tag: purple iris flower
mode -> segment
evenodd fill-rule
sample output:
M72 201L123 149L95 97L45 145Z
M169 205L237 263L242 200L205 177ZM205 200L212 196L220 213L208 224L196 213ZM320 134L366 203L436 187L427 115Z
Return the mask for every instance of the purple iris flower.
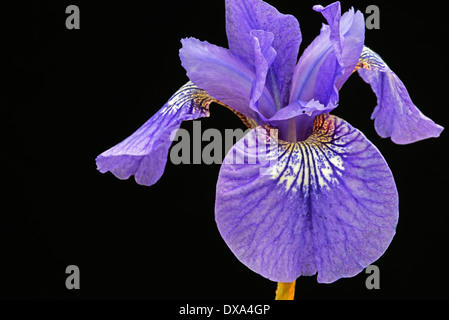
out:
M403 83L378 55L364 45L365 20L362 13L352 9L342 15L339 1L324 7L317 5L312 9L322 13L328 24L323 24L320 33L297 60L301 38L299 23L293 16L281 14L272 6L260 0L226 0L226 29L229 45L228 49L192 38L183 39L179 57L190 81L176 92L162 108L131 136L97 157L98 170L103 173L109 171L122 180L134 175L137 183L150 186L163 174L171 142L170 135L180 127L181 122L209 116L209 106L212 101L232 109L251 130L228 153L221 167L217 183L215 213L217 225L223 239L238 259L250 269L271 280L279 282L292 282L302 275L317 275L318 282L329 283L341 278L354 276L382 255L392 241L398 220L398 194L391 171L377 148L358 130L344 120L329 114L338 105L340 89L355 69L372 88L377 97L378 103L372 115L377 133L382 137L390 137L396 144L406 144L431 137L438 137L443 128L422 114L413 103ZM249 155L258 144L261 134L267 143L276 142L276 161L262 154L254 163L235 163L235 157ZM277 136L271 133L277 128Z

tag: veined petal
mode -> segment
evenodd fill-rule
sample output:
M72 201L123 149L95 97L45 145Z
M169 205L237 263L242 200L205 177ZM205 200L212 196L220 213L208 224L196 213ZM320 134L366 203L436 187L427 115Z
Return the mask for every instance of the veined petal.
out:
M330 40L333 47L338 60L341 61L342 49L342 44L344 39L340 32L341 7L340 2L335 2L325 7L319 5L315 5L312 9L323 14L329 25L331 31L330 36Z
M331 103L337 106L338 98L338 91L351 74L358 61L360 53L362 49L364 40L364 20L361 12L351 9L342 16L340 16L340 3L336 2L324 8L321 6L314 6L314 10L321 12L327 20L330 25L323 25L320 34L305 51L297 64L293 75L290 94L290 102L297 100L303 100L307 101L313 99L319 100L324 105Z
M354 12L352 8L341 17L340 27L341 31L344 36L342 47L341 59L343 63L343 69L344 67L343 75L337 79L336 84L337 89L340 90L343 85L353 72L354 68L358 62L357 55L362 52L365 36L365 20L362 13L359 11Z
M377 98L377 105L372 114L371 119L375 119L375 127L376 131L380 136L385 138L390 137L392 141L398 144L406 144L432 137L438 137L444 128L434 122L423 114L413 103L408 92L403 83L381 58L372 50L365 46L363 50L356 68L359 74L365 82L369 83Z
M252 40L254 48L255 78L252 84L250 99L250 108L259 113L259 105L258 101L266 89L266 82L268 71L276 56L276 52L271 45L275 36L271 33L260 30L251 31ZM263 120L265 120L266 116L270 116L276 111L272 109L268 110L263 110L263 105L260 110L260 114ZM270 95L267 91L265 95Z
M250 107L251 93L254 82L259 82L265 83L265 78L260 79L257 77L263 77L262 73L257 74L252 66L227 49L217 46L211 44L206 41L202 42L194 38L182 39L182 47L180 51L180 58L190 80L209 94L239 112L252 119L258 120L260 115L268 117L274 113L276 109L272 98L267 90L261 90L260 95L253 103L257 102L257 109ZM254 39L250 40L254 47Z
M296 63L301 39L299 24L295 17L279 13L277 9L261 0L226 0L226 28L230 51L244 58L250 63L254 64L251 30L261 30L273 33L275 37L272 45L277 53L277 55L270 69L270 74L267 80L267 85L272 92L273 97L278 108L288 104L289 86L293 70Z
M271 280L279 282L291 282L301 275L312 275L318 272L317 282L328 283L340 278L354 276L382 255L393 238L398 219L398 196L393 177L384 159L374 145L370 143L362 133L340 118L322 113L314 119L314 133L305 141L294 143L280 141L263 127L254 128L229 151L221 168L217 185L215 214L218 228L224 240L238 259L252 270ZM249 159L245 164L234 160ZM269 152L261 152L260 147L264 146Z
M148 186L157 182L163 173L166 164L168 151L172 142L170 136L175 134L182 121L196 119L209 116L209 106L211 102L220 102L207 95L205 91L200 89L190 81L175 93L162 108L134 133L125 140L96 157L97 169L103 173L110 171L119 179L127 179L133 174L137 183Z

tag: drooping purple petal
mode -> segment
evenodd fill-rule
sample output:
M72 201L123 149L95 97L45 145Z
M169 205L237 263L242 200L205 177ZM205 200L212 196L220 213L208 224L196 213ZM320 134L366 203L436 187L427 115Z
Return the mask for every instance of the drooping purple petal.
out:
M278 109L288 104L289 90L289 86L294 67L296 63L301 39L299 24L295 17L279 13L277 9L261 0L226 0L226 29L230 51L242 57L252 64L254 62L251 30L262 30L271 33L275 35L272 46L277 53L277 55L270 69L273 75L267 78L267 86L271 91Z
M290 102L297 100L308 101L312 99L318 100L325 105L331 103L336 106L338 101L338 91L353 71L358 61L363 46L364 38L364 21L362 13L358 11L354 13L353 8L340 17L340 3L336 2L326 7L315 6L314 10L321 12L327 20L330 25L323 25L320 34L304 52L295 68L292 80L290 95Z
M372 114L371 119L375 119L375 127L376 131L380 136L385 138L390 137L392 141L398 144L406 144L432 137L438 137L444 128L425 116L413 103L408 92L403 83L397 76L379 56L369 48L364 47L358 64L357 63L358 72L365 82L369 83L377 98L377 105Z
M172 142L170 136L174 136L182 121L191 120L209 116L209 104L212 102L218 102L203 91L190 82L188 82L173 95L164 106L133 134L120 143L99 155L96 159L97 169L103 173L110 171L119 179L127 179L133 174L137 183L149 186L157 182L163 173L166 164L168 151Z
M251 131L233 147L227 155L220 171L217 187L215 212L217 225L224 240L239 260L252 270L273 281L290 282L302 275L311 275L318 273L317 282L328 283L340 278L354 276L381 256L389 245L394 235L398 219L398 195L391 172L379 151L356 129L343 120L331 115L322 114L314 119L314 132L306 141L294 143L279 141L264 128L260 126ZM266 152L259 150L265 145Z
M190 80L209 94L239 112L252 119L259 120L259 114L265 117L271 116L276 110L273 99L267 90L262 90L266 74L261 72L257 73L248 63L227 49L210 44L206 41L202 42L194 38L182 39L183 48L180 51L180 58ZM253 107L257 101L257 109L250 107L251 93L261 94L257 99L253 99ZM258 90L252 92L253 82L256 82ZM254 51L255 39L256 35L250 40ZM266 38L263 42L268 42Z

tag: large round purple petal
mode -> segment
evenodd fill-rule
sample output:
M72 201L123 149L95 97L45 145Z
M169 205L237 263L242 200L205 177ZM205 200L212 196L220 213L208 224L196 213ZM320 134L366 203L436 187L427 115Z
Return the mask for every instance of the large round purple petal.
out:
M375 127L376 131L380 136L385 138L390 137L392 141L398 144L406 144L432 137L438 137L444 128L425 116L413 103L403 83L381 58L375 52L364 46L358 65L357 63L358 72L365 82L369 83L377 97L378 103L372 114L371 118L375 120Z
M172 142L171 136L173 137L183 121L196 119L209 116L209 104L212 102L218 102L203 91L190 82L188 82L173 95L164 106L133 134L120 143L99 155L96 160L98 170L103 173L110 171L120 179L127 179L133 174L137 183L148 186L157 182L163 173L166 164L168 151Z
M224 240L238 259L252 270L273 281L290 282L302 275L312 275L318 272L317 281L323 283L330 283L340 278L354 276L382 255L393 238L398 219L398 195L392 175L383 157L372 143L359 131L343 120L323 113L314 119L314 133L305 141L294 143L283 142L260 126L251 131L233 147L227 155L220 171L217 187L215 212L217 225Z

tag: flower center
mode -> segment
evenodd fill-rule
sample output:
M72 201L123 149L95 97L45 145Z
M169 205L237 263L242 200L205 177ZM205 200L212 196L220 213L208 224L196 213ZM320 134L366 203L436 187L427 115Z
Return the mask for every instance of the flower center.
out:
M285 121L287 122L286 126L280 128L279 133L281 139L289 142L293 142L303 141L307 139L311 135L313 131L313 117L306 114L303 114Z

